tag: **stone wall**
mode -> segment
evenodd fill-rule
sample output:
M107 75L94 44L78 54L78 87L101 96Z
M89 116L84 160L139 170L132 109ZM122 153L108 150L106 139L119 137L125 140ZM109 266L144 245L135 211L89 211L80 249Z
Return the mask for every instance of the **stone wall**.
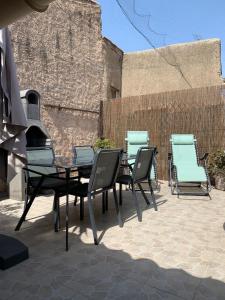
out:
M119 98L121 97L122 81L122 69L123 55L123 51L120 49L114 44L111 41L104 37L103 40L103 52L105 60L104 65L104 84L106 91L105 90L106 94L105 99Z
M55 142L55 149L57 154L70 155L73 144L92 144L97 137L100 101L105 99L105 90L103 82L104 70L103 64L104 60L102 53L101 18L99 5L93 1L89 0L85 0L77 2L72 0L58 0L51 4L47 12L40 14L33 14L21 20L10 26L11 33L20 86L21 90L31 88L37 90L41 95L41 107L42 119L49 132L50 136Z
M209 40L205 40L182 44L178 44L158 49L124 54L122 74L122 97L135 96L170 91L217 85L224 83L221 76L221 43L219 39L211 39Z

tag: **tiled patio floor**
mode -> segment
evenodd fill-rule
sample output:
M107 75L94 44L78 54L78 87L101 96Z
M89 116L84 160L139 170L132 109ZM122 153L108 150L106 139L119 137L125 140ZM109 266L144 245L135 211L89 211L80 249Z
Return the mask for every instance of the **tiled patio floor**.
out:
M35 202L27 219L18 233L13 231L20 215L23 204L17 201L7 200L0 202L0 232L15 236L29 246L30 258L22 263L5 271L0 271L0 299L25 300L52 299L56 300L65 299L108 299L127 300L131 299L168 300L184 299L189 300L225 300L225 192L213 190L211 202L208 198L183 197L179 199L171 195L166 183L163 182L161 192L157 194L158 212L151 208L146 207L145 202L139 197L143 211L143 220L140 224L137 219L130 193L124 191L125 197L122 212L125 223L123 228L118 228L113 202L110 201L109 211L106 215L101 215L100 200L95 200L96 217L99 233L103 232L103 238L99 246L93 245L92 236L87 211L87 206L85 206L85 220L81 223L79 219L79 208L73 206L71 197L70 214L70 247L69 252L65 252L65 232L54 233L51 210L52 206L52 197L41 197ZM64 217L65 206L61 210Z

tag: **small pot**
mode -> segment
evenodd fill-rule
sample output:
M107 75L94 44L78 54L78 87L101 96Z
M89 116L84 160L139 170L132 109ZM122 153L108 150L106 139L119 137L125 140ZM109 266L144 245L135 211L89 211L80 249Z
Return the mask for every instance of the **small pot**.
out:
M215 188L219 190L225 191L225 172L223 171L217 171L217 173L213 176L215 181Z

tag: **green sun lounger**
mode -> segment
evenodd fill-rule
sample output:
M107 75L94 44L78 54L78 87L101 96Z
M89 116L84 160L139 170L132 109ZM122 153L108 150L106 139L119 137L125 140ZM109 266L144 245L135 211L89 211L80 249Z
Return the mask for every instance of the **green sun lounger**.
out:
M127 151L128 157L132 156L133 154L135 157L138 151L141 147L148 147L149 145L149 136L148 131L127 131L127 136L125 139L127 146ZM156 158L154 155L153 167L151 170L150 175L150 179L157 190L158 188L159 190L159 186L157 174L157 163ZM129 160L130 165L131 164L135 162L135 159L131 160Z
M206 166L206 162L208 154L207 153L201 158L198 157L196 140L193 134L172 134L170 139L171 147L172 152L169 155L169 185L171 186L171 190L172 194L183 195L199 195L210 196L209 193L211 187L207 170ZM204 164L200 165L201 160Z

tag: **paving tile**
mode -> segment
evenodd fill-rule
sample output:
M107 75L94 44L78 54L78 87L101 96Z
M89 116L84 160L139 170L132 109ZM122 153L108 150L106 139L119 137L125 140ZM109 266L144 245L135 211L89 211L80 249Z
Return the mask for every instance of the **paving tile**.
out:
M114 204L109 197L109 210L105 215L101 215L101 198L94 201L96 222L99 236L102 232L103 237L99 246L93 245L92 235L87 207L85 203L85 217L83 222L79 222L79 206L74 207L71 199L70 212L69 251L65 252L65 197L61 202L62 230L56 234L53 230L52 197L38 197L29 213L26 221L19 232L15 232L14 228L22 211L23 203L18 201L8 199L0 202L0 220L1 232L14 236L29 246L30 258L22 263L5 271L0 271L0 300L28 299L37 300L79 300L100 299L121 300L126 299L149 300L225 300L225 192L213 190L211 202L207 197L194 198L190 197L178 198L171 195L166 182L162 182L161 192L157 194L157 201L160 205L157 213L151 208L147 207L139 193L138 197L143 214L143 222L138 222L135 209L129 192L124 191L124 203L122 209L124 224L123 229L118 227Z

